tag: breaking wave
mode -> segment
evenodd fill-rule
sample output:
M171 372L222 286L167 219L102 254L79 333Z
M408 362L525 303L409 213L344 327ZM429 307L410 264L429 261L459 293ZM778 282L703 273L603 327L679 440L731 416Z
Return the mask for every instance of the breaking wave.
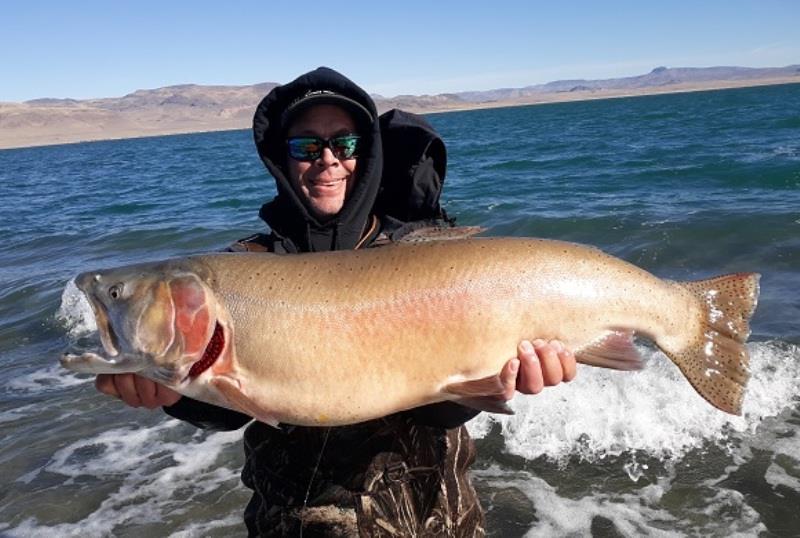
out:
M797 404L800 391L800 347L779 341L747 344L751 355L751 374L740 418L720 412L697 394L680 372L661 352L640 346L639 350L645 359L646 367L639 372L619 372L580 365L578 375L573 382L549 389L535 396L517 396L511 403L515 416L482 414L468 425L473 436L483 438L495 424L499 425L508 452L531 461L541 457L562 461L573 456L590 461L626 453L642 452L659 459L676 459L709 443L725 446L732 433L753 432L765 419Z

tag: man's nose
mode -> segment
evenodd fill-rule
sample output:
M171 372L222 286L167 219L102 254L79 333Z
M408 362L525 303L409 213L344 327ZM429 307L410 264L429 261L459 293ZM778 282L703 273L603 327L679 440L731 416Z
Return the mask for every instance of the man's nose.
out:
M335 156L332 150L328 147L324 147L321 152L319 160L326 166L329 166L338 162L338 160Z

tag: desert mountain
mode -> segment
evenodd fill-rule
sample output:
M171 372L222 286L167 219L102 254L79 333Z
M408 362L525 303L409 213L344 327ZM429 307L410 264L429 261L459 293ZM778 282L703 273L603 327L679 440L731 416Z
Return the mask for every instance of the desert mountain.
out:
M19 103L0 103L0 148L21 147L94 140L245 128L249 127L255 106L277 84L268 82L246 86L208 86L188 84L136 91L122 97L81 100L62 98L41 98ZM800 64L780 68L711 67L707 68L673 68L659 67L644 75L600 80L561 80L534 86L430 95L403 95L390 98L375 96L380 111L396 108L422 113L474 108L521 105L548 102L768 84L800 82Z

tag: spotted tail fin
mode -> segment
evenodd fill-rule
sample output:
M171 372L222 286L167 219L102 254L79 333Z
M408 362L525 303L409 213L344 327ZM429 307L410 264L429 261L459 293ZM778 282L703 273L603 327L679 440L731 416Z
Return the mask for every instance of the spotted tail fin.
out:
M755 273L738 273L700 281L677 283L698 299L702 317L701 331L680 349L662 349L677 365L695 389L714 406L728 413L740 415L745 386L749 377L749 354L744 344L750 334L749 322L757 305L760 275Z

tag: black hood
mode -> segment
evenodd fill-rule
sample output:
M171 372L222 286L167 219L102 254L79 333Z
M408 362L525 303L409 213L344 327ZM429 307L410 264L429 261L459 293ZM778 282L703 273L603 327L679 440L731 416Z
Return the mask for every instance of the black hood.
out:
M364 233L379 189L383 163L379 124L376 107L370 96L356 84L332 69L321 67L287 84L274 88L259 104L254 115L253 130L256 147L263 162L276 181L278 194L274 199L261 207L260 216L280 239L287 251L323 251L355 248ZM329 221L321 222L312 215L302 197L298 195L289 182L286 165L285 133L281 118L289 106L308 93L315 91L330 91L356 101L370 113L372 120L368 125L359 125L362 145L359 152L356 183L339 214Z

